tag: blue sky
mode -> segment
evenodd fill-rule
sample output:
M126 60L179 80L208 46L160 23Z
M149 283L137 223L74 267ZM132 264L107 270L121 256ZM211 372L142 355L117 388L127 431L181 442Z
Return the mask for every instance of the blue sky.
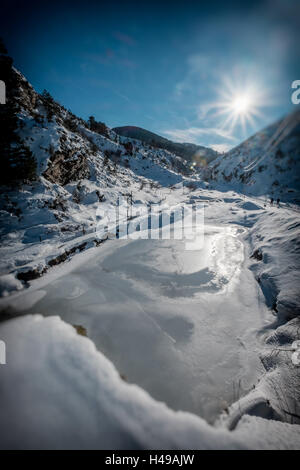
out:
M279 118L293 107L290 100L292 80L300 79L300 51L299 42L300 2L296 0L250 1L168 2L84 1L36 2L11 0L4 10L1 21L1 34L17 66L39 92L45 88L61 103L83 118L93 115L110 126L134 125L143 127L177 141L189 141L223 150L233 147L250 135ZM239 114L239 99L247 96L247 109Z

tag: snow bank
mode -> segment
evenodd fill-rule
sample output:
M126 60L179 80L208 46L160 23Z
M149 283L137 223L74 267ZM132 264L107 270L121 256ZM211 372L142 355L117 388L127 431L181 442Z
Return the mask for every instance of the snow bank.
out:
M269 420L254 416L244 415L240 421L236 429L233 433L233 435L238 435L239 438L246 441L251 445L251 441L255 441L255 448L259 450L267 449L272 450L286 450L288 445L289 450L299 450L300 446L300 426L293 425ZM258 440L259 436L261 436L261 440Z
M300 315L299 282L300 284L300 255L299 230L300 224L298 211L285 208L272 208L262 213L250 232L250 236L253 249L253 253L261 253L262 260L254 263L251 267L255 274L266 300L267 305L275 311L280 321L284 321Z
M23 287L22 283L11 274L7 274L7 275L0 276L0 296L7 297L10 293L11 292L21 290Z
M38 315L10 320L0 326L0 338L5 341L7 349L7 365L1 368L1 379L0 400L1 404L0 421L1 448L130 448L239 448L243 445L223 431L217 431L210 427L201 419L187 413L176 413L168 409L164 404L156 402L145 392L136 386L127 384L121 380L115 368L103 355L96 351L94 344L88 339L77 335L74 328L55 317L44 318Z
M281 423L268 422L257 418L243 419L234 433L213 428L200 418L188 413L170 411L164 404L155 401L145 392L134 385L129 385L122 381L113 365L100 353L95 348L94 344L88 339L78 335L73 327L65 323L58 317L49 317L45 319L39 315L31 315L10 320L0 325L0 338L5 341L7 350L7 364L0 369L1 378L0 399L1 403L0 416L0 447L4 449L42 449L47 448L54 449L69 448L74 449L99 448L106 449L173 448L200 449L245 448L249 442L252 447L287 447L292 448L297 445L297 426L290 427ZM281 439L284 432L289 432L289 440Z

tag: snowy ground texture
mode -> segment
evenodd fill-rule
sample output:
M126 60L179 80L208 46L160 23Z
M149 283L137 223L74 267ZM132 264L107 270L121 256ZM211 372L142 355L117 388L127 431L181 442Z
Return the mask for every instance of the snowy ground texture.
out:
M0 299L0 340L6 343L6 364L0 365L0 448L205 449L300 449L300 367L292 362L292 345L299 337L300 325L299 274L299 209L297 205L299 150L297 128L288 120L289 133L277 122L280 152L276 154L272 144L265 148L268 165L261 164L260 147L275 131L270 128L213 163L206 175L190 175L185 161L164 150L154 149L137 141L118 137L109 129L106 136L90 131L84 123L56 104L53 119L49 121L42 99L16 70L21 95L20 136L33 152L38 164L38 179L17 189L3 188L1 200ZM129 192L133 202L156 203L162 201L169 206L202 203L205 211L204 244L196 250L187 251L183 240L153 238L132 240L99 240L96 231L98 206L112 212L118 196L128 197ZM279 207L270 205L266 198L274 193L274 187L284 201ZM237 172L230 174L237 157L241 160ZM278 161L278 184L272 183Z
M295 277L299 271L295 255L295 237L299 216L296 208L264 206L260 200L246 198L231 191L226 194L213 190L200 189L190 192L179 188L168 192L171 200L203 201L205 205L205 233L203 250L185 251L181 240L108 240L101 245L76 255L71 261L54 267L40 279L32 281L30 287L0 301L7 317L21 313L26 316L4 321L0 327L0 338L7 343L7 365L1 367L1 420L2 447L51 448L292 448L300 448L299 403L299 368L292 364L290 346L299 337L299 303L295 291L286 289L286 285L295 286ZM72 325L82 325L89 338L80 337ZM282 326L277 326L276 315L281 319Z
M298 426L247 416L242 419L234 432L211 427L202 419L192 414L172 411L163 404L154 400L138 386L126 384L120 377L113 365L98 351L90 340L79 336L73 327L65 323L58 317L51 317L44 319L40 314L11 320L1 325L1 336L8 345L9 366L1 368L1 448L33 448L37 449L50 448L58 449L62 448L79 449L91 448L114 449L195 449L298 448L300 426Z

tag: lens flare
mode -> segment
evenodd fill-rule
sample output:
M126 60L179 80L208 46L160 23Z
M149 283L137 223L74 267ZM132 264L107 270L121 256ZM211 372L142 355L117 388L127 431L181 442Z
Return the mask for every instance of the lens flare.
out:
M225 77L222 81L221 85L216 91L219 97L215 102L210 104L209 108L213 113L212 117L220 118L220 128L231 134L236 126L241 126L245 135L248 126L255 127L255 119L264 117L262 110L263 108L272 104L269 94L265 87L256 80L255 77L241 78L233 78Z
M247 95L237 95L233 100L232 104L232 108L233 112L239 115L243 114L247 114L251 109L251 107L253 103L251 103L251 98Z

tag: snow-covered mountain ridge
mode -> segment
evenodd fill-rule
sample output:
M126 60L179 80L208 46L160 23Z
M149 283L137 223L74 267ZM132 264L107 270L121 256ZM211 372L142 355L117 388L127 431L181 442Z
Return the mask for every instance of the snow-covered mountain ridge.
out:
M218 152L210 148L186 142L187 143L180 143L171 141L159 135L139 127L133 126L124 126L113 128L113 129L118 135L137 139L158 148L166 149L190 162L203 160L209 162L213 160L218 156Z
M202 171L205 179L246 194L257 196L266 196L299 204L300 200L300 112L298 108L293 112L283 119L271 125L249 138L241 144L223 155L216 158L209 166Z

